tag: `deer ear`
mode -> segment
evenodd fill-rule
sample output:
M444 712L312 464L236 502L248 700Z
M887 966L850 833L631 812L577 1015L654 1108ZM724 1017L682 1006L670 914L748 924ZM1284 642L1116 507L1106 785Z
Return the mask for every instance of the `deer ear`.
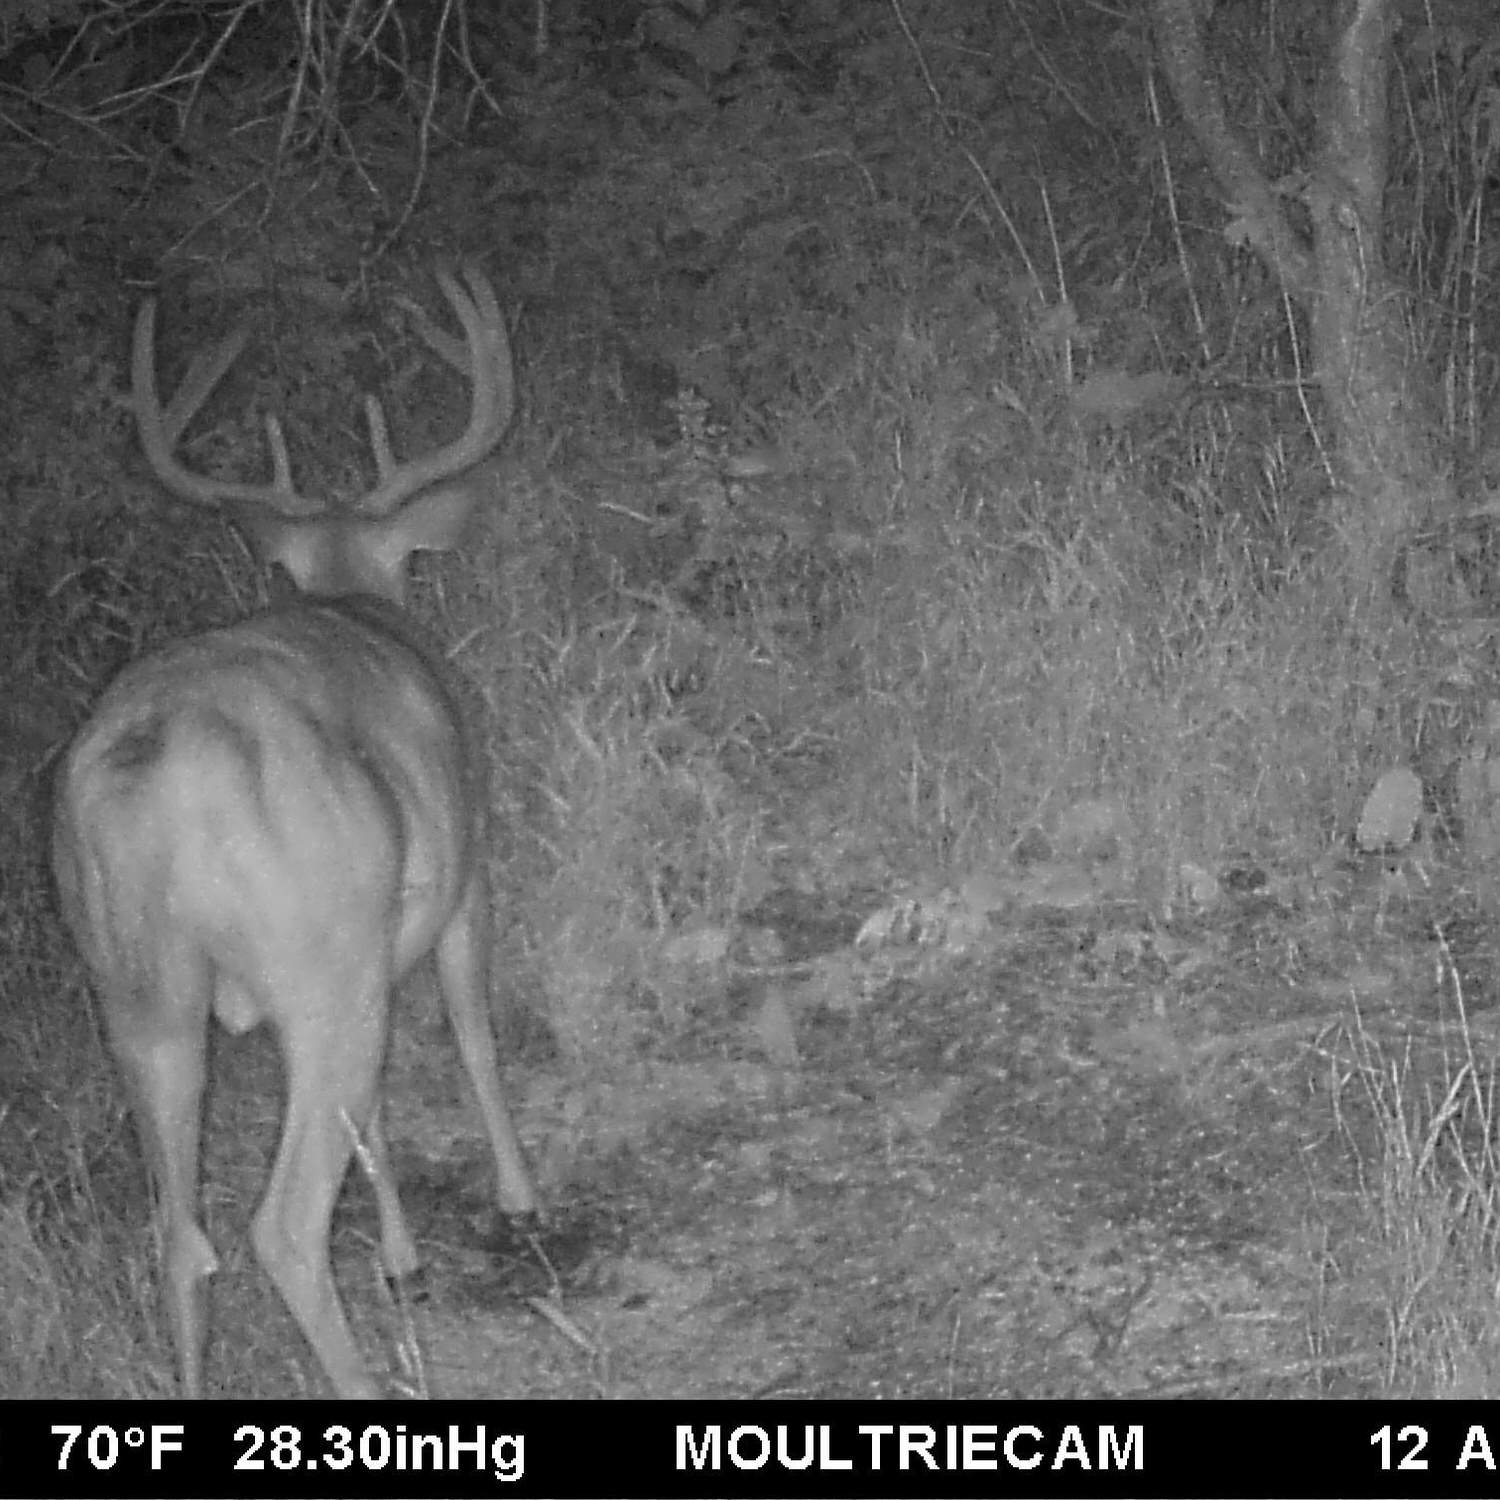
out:
M404 604L410 557L418 551L448 551L460 549L478 498L478 487L458 483L441 486L416 496L389 517L352 519L345 524L360 533L357 544L345 549L345 554L358 562L358 576L348 580L349 591L374 593Z
M439 486L412 499L392 519L394 532L399 536L407 554L417 551L445 551L458 549L464 541L480 495L481 483L471 479Z

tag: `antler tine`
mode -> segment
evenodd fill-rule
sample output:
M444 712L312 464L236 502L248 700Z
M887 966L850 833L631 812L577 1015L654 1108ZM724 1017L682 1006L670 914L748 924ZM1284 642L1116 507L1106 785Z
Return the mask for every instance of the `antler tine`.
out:
M135 323L132 365L132 400L142 446L152 470L169 490L194 504L215 505L228 501L268 506L289 517L316 514L320 507L295 492L285 442L274 416L266 419L273 464L271 484L251 484L221 480L192 471L178 461L173 452L187 426L240 353L248 337L249 328L244 322L214 347L195 356L175 394L164 410L158 393L154 351L156 303L154 297L143 302Z
M495 293L487 278L473 265L461 269L467 292L451 272L441 267L436 274L441 288L464 330L468 356L464 372L472 382L470 417L464 432L452 442L416 459L398 463L391 451L383 412L374 397L367 398L366 407L371 442L380 478L378 485L358 502L355 508L365 515L383 516L414 494L475 465L497 444L510 420L514 404L514 378L509 339ZM451 353L443 355L456 365Z
M250 327L248 321L242 321L230 334L210 349L194 355L177 389L163 414L165 435L170 445L175 448L187 426L242 351L249 337ZM153 339L148 341L148 347L154 347L154 328Z
M469 344L466 338L456 337L439 326L420 302L406 295L397 295L395 302L411 319L420 338L462 377L468 380L472 375ZM474 291L474 301L484 316L496 323L501 322L501 314L491 284L476 267L467 264L461 269ZM436 272L441 282L449 272L441 265Z

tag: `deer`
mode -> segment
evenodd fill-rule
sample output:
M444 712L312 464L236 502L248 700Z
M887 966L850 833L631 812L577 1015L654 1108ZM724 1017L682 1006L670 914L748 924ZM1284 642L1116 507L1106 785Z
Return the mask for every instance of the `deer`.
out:
M354 1339L333 1275L329 1242L334 1205L356 1149L373 1185L384 1270L395 1279L415 1271L419 1255L400 1203L382 1116L380 1088L394 993L418 965L431 959L494 1160L499 1206L509 1215L536 1215L539 1204L501 1087L489 1007L487 963L492 910L484 857L485 781L469 715L450 667L407 608L408 561L417 550L458 550L486 486L468 472L497 447L514 413L514 375L509 336L492 286L477 268L438 271L439 287L463 329L462 343L415 309L423 337L468 377L468 421L459 437L415 459L396 460L379 400L365 398L377 483L348 508L298 494L279 420L266 417L272 480L247 484L191 471L176 455L185 429L243 350L246 325L194 359L165 407L156 389L156 299L144 300L134 324L131 403L147 465L171 495L218 510L244 534L255 557L290 574L296 596L230 626L184 637L130 664L105 691L62 759L54 806L52 861L61 912L84 962L142 1144L154 1193L163 1290L182 1393L203 1395L208 1280L219 1264L199 1217L200 1148L210 1014L233 1035L264 1024L275 1033L286 1079L280 1142L249 1231L254 1252L340 1398L370 1398L381 1392Z

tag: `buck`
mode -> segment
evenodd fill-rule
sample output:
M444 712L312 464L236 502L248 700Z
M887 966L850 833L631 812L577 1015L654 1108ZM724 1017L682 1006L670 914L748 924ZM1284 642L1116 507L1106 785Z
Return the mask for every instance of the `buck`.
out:
M358 1141L374 1187L384 1268L395 1277L415 1270L418 1255L399 1200L380 1109L379 1090L393 990L430 954L489 1141L503 1210L528 1214L537 1202L501 1091L486 992L490 902L481 843L485 798L478 754L448 668L404 610L408 560L416 550L458 547L483 486L462 476L499 443L515 404L511 349L494 291L477 269L439 273L440 287L465 331L463 345L421 317L422 336L467 374L473 390L466 428L455 440L418 459L396 461L378 401L365 403L379 480L349 511L313 503L295 492L281 426L268 417L271 483L230 482L190 471L174 456L184 430L245 345L243 327L195 359L165 409L156 390L154 301L141 306L133 334L132 399L146 459L167 489L185 500L223 509L264 562L282 564L300 590L296 602L170 645L128 667L106 692L64 759L55 807L53 861L63 914L90 972L111 1049L124 1075L156 1194L164 1290L183 1392L202 1394L208 1279L218 1263L198 1216L199 1155L209 1013L234 1034L267 1023L278 1039L287 1084L280 1142L250 1233L258 1259L289 1308L338 1396L373 1397L378 1387L358 1349L333 1279L329 1246L332 1211Z

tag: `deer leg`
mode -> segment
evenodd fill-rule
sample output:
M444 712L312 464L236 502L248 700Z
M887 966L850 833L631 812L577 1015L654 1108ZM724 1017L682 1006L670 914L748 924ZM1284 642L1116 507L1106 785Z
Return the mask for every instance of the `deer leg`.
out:
M462 1060L473 1085L497 1170L499 1202L511 1214L535 1213L539 1205L500 1086L497 1055L488 1009L486 940L489 914L488 883L481 871L474 871L465 893L436 946L439 980Z
M409 1276L419 1267L419 1256L402 1208L391 1163L384 1123L384 1112L378 1097L369 1120L363 1143L365 1150L363 1159L367 1163L375 1195L381 1230L382 1257L386 1273L393 1278Z
M159 989L160 1014L154 1017L135 994L104 991L112 1043L133 1097L133 1110L157 1199L156 1211L161 1241L163 1290L174 1341L183 1394L195 1399L202 1395L206 1313L206 1280L218 1268L214 1250L198 1220L198 1180L209 983L206 972L196 976L185 974Z
M381 964L377 971L352 981L346 974L277 998L277 1020L287 1077L287 1101L282 1133L267 1189L252 1226L252 1239L260 1261L287 1304L340 1398L372 1398L380 1393L357 1348L333 1278L329 1245L333 1210L353 1151L355 1135L367 1132L372 1121L384 1048L389 989L388 965ZM386 1193L395 1194L385 1162Z

